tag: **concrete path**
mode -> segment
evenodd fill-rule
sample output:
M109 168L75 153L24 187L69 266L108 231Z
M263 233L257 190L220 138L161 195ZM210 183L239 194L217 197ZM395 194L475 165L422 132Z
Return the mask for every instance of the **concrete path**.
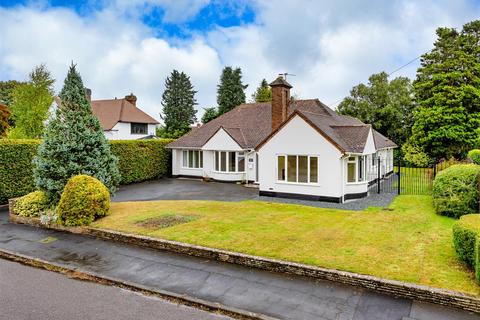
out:
M57 273L43 270L0 259L0 320L22 320L35 319L62 320L66 319L73 320L93 319L98 320L128 320L132 319L153 320L187 320L191 319L206 320L225 320L229 318L177 304L153 297L146 296L122 289L89 282L78 281Z
M168 178L123 186L121 186L112 201L135 201L158 200L204 200L225 201L258 200L270 202L274 202L296 204L326 208L334 208L350 210L363 210L371 206L386 207L391 203L396 194L386 193L377 194L374 192L366 198L348 201L342 204L326 202L267 197L258 195L258 189L245 187L244 186L231 183L207 182L194 179L173 179Z
M422 320L467 320L480 319L480 316L461 311L399 299L357 288L324 281L315 281L311 279L295 276L289 276L208 260L109 242L87 237L26 226L10 224L7 219L7 211L0 211L0 248L37 258L65 266L102 274L109 277L116 278L146 286L194 297L249 311L260 313L283 319L321 319L336 320L343 319L362 320L400 320L407 318Z

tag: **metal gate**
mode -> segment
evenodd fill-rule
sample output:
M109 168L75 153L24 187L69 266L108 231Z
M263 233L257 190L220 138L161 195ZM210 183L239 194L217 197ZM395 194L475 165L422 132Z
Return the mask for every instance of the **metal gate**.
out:
M410 165L405 161L396 159L395 164L392 159L376 157L378 158L374 158L367 169L369 180L369 194L376 193L388 193L412 195L430 195L432 191L433 181L437 173L455 164L467 163L465 161L451 160L435 162L432 166L426 167L415 167Z

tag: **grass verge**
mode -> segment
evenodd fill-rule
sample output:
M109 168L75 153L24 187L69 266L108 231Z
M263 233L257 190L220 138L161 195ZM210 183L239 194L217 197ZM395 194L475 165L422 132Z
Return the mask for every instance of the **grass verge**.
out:
M480 296L480 288L475 281L474 275L456 256L452 242L452 225L456 220L434 214L431 196L398 196L388 210L373 208L358 212L318 208L296 205L252 201L232 202L197 201L161 201L112 203L112 214L94 223L93 227L101 228L194 244L330 268L372 275L383 278L404 281L463 292ZM197 218L184 223L166 227L143 226L140 222L171 215Z

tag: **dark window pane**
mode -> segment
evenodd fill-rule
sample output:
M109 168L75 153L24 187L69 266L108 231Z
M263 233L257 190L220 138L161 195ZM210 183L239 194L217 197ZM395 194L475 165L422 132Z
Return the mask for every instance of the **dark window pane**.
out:
M194 159L193 152L194 154L193 150L189 150L189 157L188 166L189 168L193 168L193 161Z
M304 183L308 182L308 157L306 156L298 156L298 182Z
M226 163L227 157L226 152L221 152L221 159L220 164L221 166L220 171L225 172L226 172Z
M280 181L285 181L285 156L278 156L277 159L277 179Z
M229 152L229 160L228 165L229 163L229 167L228 171L231 172L235 172L236 153L234 152Z
M182 155L183 167L188 167L188 152L187 150L183 150Z
M199 151L200 163L200 168L203 168L203 151Z
M244 172L245 170L245 153L243 152L239 152L237 155L237 171L240 172Z
M215 170L218 171L219 171L220 154L218 151L215 151Z
M291 155L287 156L287 172L288 178L287 176L288 182L297 182L297 157L295 156L289 156Z
M143 123L131 123L131 134L147 134L148 130L148 125Z
M318 181L318 158L316 157L310 157L310 182L315 183L319 182Z

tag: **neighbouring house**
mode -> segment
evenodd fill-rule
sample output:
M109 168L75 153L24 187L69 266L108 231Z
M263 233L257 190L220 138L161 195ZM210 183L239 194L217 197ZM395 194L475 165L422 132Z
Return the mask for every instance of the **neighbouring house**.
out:
M121 99L91 100L91 89L86 89L87 98L91 103L93 114L99 119L105 135L108 140L126 140L143 139L155 136L156 127L159 122L136 106L137 97L132 94L128 95Z
M291 86L283 77L279 77L270 84L272 91L272 102L243 104L213 120L197 128L167 146L172 149L172 170L174 176L199 177L221 181L234 181L253 182L258 184L260 195L338 202L367 196L369 185L378 182L379 172L383 178L393 171L393 150L396 144L356 118L340 115L316 99L302 100L291 100L290 95Z

